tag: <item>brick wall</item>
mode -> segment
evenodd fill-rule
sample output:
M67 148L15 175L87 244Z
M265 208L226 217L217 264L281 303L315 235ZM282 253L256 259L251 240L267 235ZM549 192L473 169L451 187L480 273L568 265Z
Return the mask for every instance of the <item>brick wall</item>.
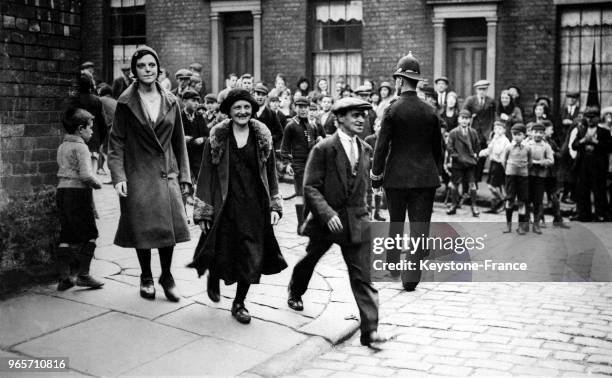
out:
M202 73L207 89L211 90L210 65L210 0L175 0L173 1L149 1L146 5L147 44L156 50L160 58L160 64L168 70L170 79L175 83L174 74L179 68L186 68L193 62L201 63L204 67Z
M515 0L500 2L500 15L498 27L497 73L498 88L513 83L519 86L522 92L522 102L528 115L532 115L531 109L536 97L544 95L555 100L554 83L558 78L554 71L556 48L556 11L552 0L531 1L527 0Z
M0 55L0 66L2 70L0 77L0 205L5 204L10 193L26 191L43 184L55 184L57 167L55 161L56 149L60 141L60 112L61 106L68 93L80 60L81 35L80 24L80 1L23 0L19 1L3 0L0 6L2 21L2 49L4 53Z
M90 61L94 63L96 72L95 73L96 78L102 81L106 81L107 75L112 75L112 67L105 67L104 50L103 51L104 41L104 33L103 5L106 1L97 0L92 1L83 1L81 13L83 21L82 26L82 61Z
M364 25L363 34L362 73L364 78L371 78L378 84L383 81L392 79L392 74L399 59L410 51L421 62L421 74L425 77L431 77L433 73L433 38L432 11L431 7L426 5L426 0L409 1L401 0L387 0L383 1L363 1L363 8Z
M262 80L273 87L275 77L277 73L283 73L287 80L287 84L290 88L294 88L299 77L306 74L307 66L307 59L311 59L310 55L306 56L306 44L308 27L307 23L308 1L300 0L288 0L284 1L266 0L262 2Z

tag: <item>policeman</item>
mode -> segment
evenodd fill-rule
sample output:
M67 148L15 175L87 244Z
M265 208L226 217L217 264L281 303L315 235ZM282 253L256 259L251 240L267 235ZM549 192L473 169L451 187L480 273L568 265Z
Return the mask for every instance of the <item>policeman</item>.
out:
M371 176L373 189L384 187L387 197L391 223L390 236L402 234L406 211L411 224L410 237L429 236L429 223L431 219L435 192L441 181L440 177L442 158L442 140L439 117L431 106L417 97L417 84L421 79L419 61L410 53L398 61L397 68L393 75L399 90L399 96L384 113L374 154ZM421 271L403 271L402 277L403 287L408 291L414 291L421 277ZM399 262L400 250L394 249L387 252L387 262ZM419 265L418 260L429 252L422 248L409 255ZM400 271L392 270L391 275L397 277Z

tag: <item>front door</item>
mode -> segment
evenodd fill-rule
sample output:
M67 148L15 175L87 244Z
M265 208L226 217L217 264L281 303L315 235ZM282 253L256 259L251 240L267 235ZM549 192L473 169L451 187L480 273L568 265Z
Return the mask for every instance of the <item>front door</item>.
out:
M447 31L447 60L446 65L447 75L451 81L450 86L458 95L460 102L470 95L474 93L473 85L477 80L486 79L486 61L487 53L486 24L484 19L461 19L459 20L452 20L449 24Z
M246 12L227 13L224 18L224 77L227 78L230 73L235 73L239 76L245 73L249 73L253 76L253 22L251 13Z

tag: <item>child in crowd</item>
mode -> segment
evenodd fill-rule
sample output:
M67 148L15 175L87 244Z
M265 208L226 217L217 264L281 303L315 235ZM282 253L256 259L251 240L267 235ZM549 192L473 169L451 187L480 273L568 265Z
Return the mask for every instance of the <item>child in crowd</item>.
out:
M459 205L460 197L458 189L460 183L467 183L471 200L470 205L473 217L479 217L479 212L475 209L476 203L476 184L475 175L479 149L479 140L477 131L469 126L472 118L469 110L464 109L460 111L458 121L460 127L455 128L450 132L447 147L451 161L451 177L453 189L453 205L447 214L452 215L456 214L456 210Z
M541 123L545 126L544 133L544 141L550 145L553 152L554 162L547 169L547 174L545 178L545 185L544 185L548 203L551 208L553 216L553 226L566 229L571 227L563 223L563 219L561 214L559 192L560 187L557 183L558 166L561 158L561 150L554 136L554 124L549 120L545 120ZM540 225L541 229L546 227L544 220L544 214L543 209L540 218L541 223Z
M279 97L275 96L270 96L268 99L269 106L270 108L277 116L283 129L283 131L288 122L288 118L287 117L280 109L280 101ZM277 162L278 164L278 159Z
M537 234L541 234L540 225L540 221L542 214L543 197L545 189L545 180L549 172L548 168L554 164L554 157L552 147L544 140L545 126L541 123L535 123L531 129L533 139L526 143L531 155L531 164L529 167L529 211L533 216L533 232Z
M93 175L90 152L86 144L91 138L93 133L93 115L82 108L71 108L64 114L63 125L67 133L57 151L57 162L59 167L57 175L59 179L56 198L59 212L60 229L60 236L57 257L57 268L59 279L57 290L64 291L76 285L82 287L99 288L105 284L89 275L90 264L94 254L98 232L92 192L92 188L101 189L101 182Z
M526 203L528 199L528 193L529 189L528 185L529 167L531 163L531 153L524 140L527 132L525 125L521 123L516 123L511 129L513 140L506 148L503 153L501 163L504 168L506 177L506 215L507 229L504 233L512 233L511 224L514 205L518 205L519 220L518 235L524 235L528 230L528 220L526 212Z
M220 122L220 115L218 102L216 94L208 93L204 98L204 104L205 110L204 117L208 128L210 129L215 125Z
M491 205L491 209L486 212L488 213L495 214L504 206L504 199L503 188L505 181L505 175L504 168L502 165L502 156L507 146L510 145L510 141L506 135L506 123L498 120L494 122L494 134L488 145L488 148L481 151L479 155L482 157L489 157L490 161L488 184L488 188L493 195L493 199Z

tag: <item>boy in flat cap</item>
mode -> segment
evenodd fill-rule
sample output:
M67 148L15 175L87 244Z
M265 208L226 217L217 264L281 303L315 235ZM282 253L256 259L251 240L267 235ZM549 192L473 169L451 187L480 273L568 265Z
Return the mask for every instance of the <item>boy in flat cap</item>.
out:
M475 172L480 146L477 132L470 127L471 115L468 110L464 109L460 111L458 119L459 126L450 131L447 146L447 150L451 160L451 172L453 205L447 214L454 215L459 205L460 196L458 188L461 183L467 183L471 200L471 209L473 217L479 217L479 212L475 209L476 201L476 189Z
M253 89L253 95L259 106L259 110L254 114L254 118L265 124L271 132L273 140L274 148L276 151L280 146L283 135L283 129L277 116L266 104L268 93L268 89L263 83L256 83Z
M506 148L502 156L502 164L505 170L506 178L506 214L507 230L503 233L508 233L512 232L511 225L514 205L518 206L519 220L518 235L524 235L528 230L529 222L527 216L526 208L529 192L528 182L529 174L529 167L531 164L531 153L529 148L524 141L526 136L527 130L525 124L517 123L511 127L512 141Z
M437 78L434 81L435 89L437 97L437 101L440 107L442 107L446 106L446 96L448 92L449 80L447 77L442 76Z
M310 278L318 261L334 243L340 245L348 270L351 287L360 313L361 325L361 345L373 346L387 340L377 333L378 321L378 292L370 282L369 256L364 245L368 243L360 233L359 223L368 221L368 212L365 200L368 176L368 170L371 148L356 136L361 133L365 124L366 111L372 108L368 102L355 98L345 98L337 101L333 108L340 128L334 135L321 141L313 149L307 163L304 184L305 201L310 214L305 223L303 234L310 237L306 256L296 263L288 289L289 293L288 306L297 311L303 310L302 295L306 292Z
M541 234L540 225L540 220L542 215L543 197L546 187L546 179L549 173L549 169L554 163L554 153L551 146L544 140L545 128L543 124L536 123L531 127L532 139L526 143L530 150L532 163L529 167L529 197L528 201L529 207L529 213L533 215L533 232L537 234Z
M188 89L183 94L183 100L184 108L181 113L181 117L184 129L185 138L190 166L192 180L193 184L196 184L201 163L204 144L209 135L209 130L205 119L197 110L200 100L200 95L194 89Z
M479 80L474 85L476 94L467 98L463 106L463 109L469 110L472 115L472 127L478 132L481 148L486 148L493 126L495 119L495 100L486 95L490 84L488 80ZM476 182L480 182L486 158L479 159L476 171Z
M302 197L303 193L303 185L304 171L308 157L310 151L318 141L325 137L325 134L320 132L318 128L314 127L309 120L309 110L310 102L307 97L298 97L294 103L297 115L290 120L284 130L281 146L281 157L283 162L287 164L286 169L287 173L294 175L294 184L296 196ZM298 234L300 229L303 218L303 204L297 202L296 207L296 211L298 223Z

